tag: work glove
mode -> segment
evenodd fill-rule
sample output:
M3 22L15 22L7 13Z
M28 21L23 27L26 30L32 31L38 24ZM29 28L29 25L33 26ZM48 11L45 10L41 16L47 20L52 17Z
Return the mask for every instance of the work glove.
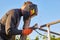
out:
M28 28L24 28L22 31L23 36L24 35L27 35L31 34L33 30L37 29L38 25L37 23L33 26Z
M22 30L22 34L24 35L28 35L32 33L33 29L31 28L26 28Z

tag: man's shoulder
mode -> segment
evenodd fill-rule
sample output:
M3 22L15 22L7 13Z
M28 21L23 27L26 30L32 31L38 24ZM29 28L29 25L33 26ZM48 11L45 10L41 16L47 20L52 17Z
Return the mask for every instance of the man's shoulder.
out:
M9 10L6 14L13 14L19 11L21 9L13 9Z
M22 15L20 9L12 9L8 11L5 15L9 16L9 15L13 16L13 15L17 16L15 15Z
M10 11L21 10L19 9L10 9L12 10L8 10Z
M9 10L14 12L17 13L17 12L20 13L21 11L21 9L11 9L13 10Z

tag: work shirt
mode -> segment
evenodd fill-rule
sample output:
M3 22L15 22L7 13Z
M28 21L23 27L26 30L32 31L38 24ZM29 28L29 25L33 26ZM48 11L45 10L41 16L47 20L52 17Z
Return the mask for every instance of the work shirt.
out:
M16 28L19 24L20 19L22 15L21 10L19 9L13 9L9 11L6 13L7 14L3 16L1 20L1 23L6 26L5 27L6 34L8 34L8 30L11 28Z
M23 25L23 28L29 27L29 24L30 24L30 18L29 18L29 15L28 12L24 12L25 14L24 15L22 15L21 9L13 9L7 12L1 19L0 21L1 24L3 24L5 28L5 33L6 33L6 35L17 35L17 34L21 34L21 30L19 30L17 29L18 26L20 21L20 22L21 16L23 16L24 25ZM27 13L27 14L26 14Z

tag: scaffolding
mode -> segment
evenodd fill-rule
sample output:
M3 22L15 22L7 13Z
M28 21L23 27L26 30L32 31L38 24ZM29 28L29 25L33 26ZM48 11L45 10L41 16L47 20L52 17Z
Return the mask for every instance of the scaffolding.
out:
M52 25L59 23L60 23L60 20L56 20L58 21L51 22L40 26L40 27L40 30L44 31L48 33L48 40L52 40L50 38L50 33L52 33L60 36L60 34L58 33L57 33L50 31L51 24ZM44 28L42 27L47 27L48 29L49 30L41 29L42 28Z

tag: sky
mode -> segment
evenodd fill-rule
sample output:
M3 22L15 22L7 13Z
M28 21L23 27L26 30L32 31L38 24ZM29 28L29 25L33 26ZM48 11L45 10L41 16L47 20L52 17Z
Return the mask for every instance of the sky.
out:
M30 26L32 26L36 23L38 23L38 26L40 26L44 24L58 20L60 20L60 0L30 0L32 2L37 5L38 9L38 15L32 18L31 21ZM0 1L0 20L2 17L3 16L10 10L12 9L16 9L19 8L17 9L21 8L24 3L25 2L29 0L1 0ZM60 23L58 24L57 24L50 26L50 30L54 32L60 33ZM39 34L38 34L34 31L28 36L32 39L36 38L34 37L38 35L39 37ZM23 23L23 18L22 16L19 27L18 28L20 31L22 29ZM36 30L38 31L42 34L44 34L46 33L40 30ZM45 28L43 29L48 29L46 28ZM42 39L41 38L41 40L42 40Z

